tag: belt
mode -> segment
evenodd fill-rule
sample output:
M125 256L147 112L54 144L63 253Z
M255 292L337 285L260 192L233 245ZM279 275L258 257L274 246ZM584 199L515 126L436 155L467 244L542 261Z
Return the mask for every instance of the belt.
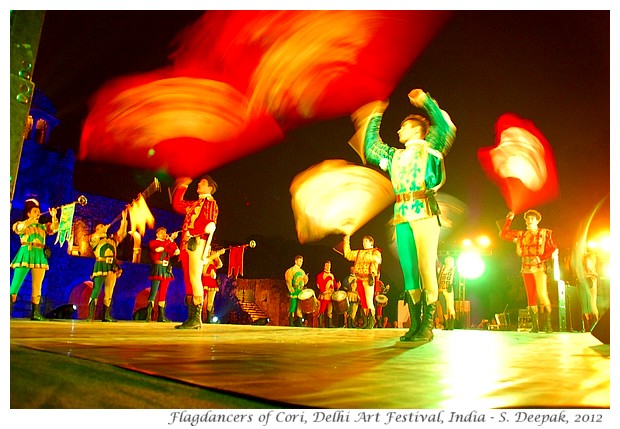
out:
M97 259L96 257L96 262L105 262L110 264L114 263L114 257L103 257L105 258L98 257Z
M30 248L35 247L33 248L37 248L44 249L46 245L38 243L31 242L33 243L22 243L22 246L27 246Z
M420 190L416 191L407 192L396 194L396 202L401 202L406 201L404 202L420 199L427 198L426 191L424 190Z

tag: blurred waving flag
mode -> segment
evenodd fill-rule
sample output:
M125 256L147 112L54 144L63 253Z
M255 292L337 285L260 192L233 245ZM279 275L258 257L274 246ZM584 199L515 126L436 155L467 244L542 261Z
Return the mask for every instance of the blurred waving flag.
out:
M326 160L307 169L295 177L290 186L291 200L298 240L302 243L317 241L331 234L351 235L392 203L395 198L390 180L374 169L349 163L343 160Z
M82 133L78 157L83 160L111 163L165 172L171 175L193 177L283 141L286 132L314 121L348 115L367 102L388 97L420 53L450 16L448 11L345 11L209 11L178 35L170 66L143 74L122 77L108 83L95 94Z
M510 210L517 213L551 200L557 197L559 193L556 169L552 148L543 134L531 121L522 118L512 113L505 113L499 117L495 125L496 135L496 146L481 148L478 152L478 157L482 168L487 175L499 188Z

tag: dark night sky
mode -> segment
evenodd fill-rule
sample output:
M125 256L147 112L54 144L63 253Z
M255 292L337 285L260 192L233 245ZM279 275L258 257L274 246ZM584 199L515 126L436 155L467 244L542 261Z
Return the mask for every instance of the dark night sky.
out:
M580 223L610 191L610 11L458 11L417 60L392 94L382 127L382 137L388 143L396 144L398 123L411 109L406 94L413 88L426 89L451 116L458 129L456 141L446 160L447 182L442 191L463 201L468 207L467 220L450 238L484 231L497 238L496 221L502 221L508 209L499 191L484 175L476 155L478 148L494 144L494 124L499 115L510 111L533 121L545 135L554 148L560 184L561 198L536 208L543 213L542 226L554 229L560 248L571 246ZM194 11L49 11L46 15L33 79L37 88L53 101L61 124L52 132L51 145L61 150L71 148L77 151L82 122L87 116L87 98L109 79L131 73L141 73L166 65L172 36L203 13ZM324 159L343 159L359 163L359 158L346 143L354 131L349 117L317 123L289 133L285 141L276 146L210 172L220 186L216 196L221 212L217 234L221 240L242 241L251 235L296 239L288 189L293 176ZM153 178L149 172L77 162L74 180L75 190L104 195L129 201ZM389 208L354 236L354 245L361 245L361 234L368 232L375 236L380 246L390 212ZM167 196L163 192L150 203L157 207L169 208ZM322 241L331 247L340 237L329 237ZM602 225L609 222L608 208ZM523 227L523 221L515 221L515 227Z

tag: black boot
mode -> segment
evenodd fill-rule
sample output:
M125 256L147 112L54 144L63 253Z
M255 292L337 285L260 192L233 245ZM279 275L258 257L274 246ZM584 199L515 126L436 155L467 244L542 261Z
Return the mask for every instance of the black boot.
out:
M414 303L410 293L407 291L405 291L404 299L408 306L411 324L409 329L406 334L400 337L400 341L410 341L413 336L417 333L421 323L422 298L424 297L423 293L420 300L418 303Z
M369 312L367 316L367 322L366 329L373 329L375 325L375 313L374 315L370 309Z
M454 323L455 319L452 317L448 317L450 318L446 320L446 330L453 330L454 328Z
M532 333L537 333L539 332L538 321L538 313L534 313L532 309L530 307L529 311L532 324L532 327L529 332Z
M172 321L168 319L165 316L165 305L159 305L158 307L157 322L158 322L168 323Z
M152 301L148 301L146 312L146 316L145 318L146 322L151 322L152 320L152 312L154 304L154 302Z
M323 328L325 323L324 320L324 314L320 314L318 317L318 328Z
M332 317L327 317L327 328L333 328Z
M294 321L295 323L295 318L293 314L289 313L289 325L290 327L294 327L295 326Z
M102 322L116 322L117 320L111 317L110 312L111 304L108 306L105 305L105 304L103 305L104 313L102 318Z
M551 314L550 312L545 312L545 333L552 333L554 332L552 327Z
M193 303L188 306L188 316L187 320L180 325L175 326L176 329L201 329L202 325L201 317L202 311L202 303L198 304L193 304Z
M30 320L37 321L47 321L48 319L44 317L40 314L40 304L36 304L32 303L31 317Z
M425 303L423 305L423 310L420 327L415 335L411 339L411 341L418 342L424 341L429 342L434 338L433 332L434 320L437 302L429 304Z
M93 321L94 319L96 307L96 302L93 300L92 299L89 303L89 312L87 318L88 321Z
M584 315L583 317L582 315L583 325L583 331L586 332L591 332L592 326L592 325L589 318L588 317Z

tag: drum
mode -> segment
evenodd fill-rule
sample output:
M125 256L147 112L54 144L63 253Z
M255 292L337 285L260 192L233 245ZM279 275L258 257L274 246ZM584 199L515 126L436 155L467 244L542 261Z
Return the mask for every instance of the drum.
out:
M376 302L378 306L383 307L387 305L388 299L386 295L382 294L378 294L375 298L375 302Z
M319 302L315 295L314 290L310 289L303 289L298 296L298 303L300 307L302 313L305 314L314 313L319 307Z
M332 300L333 308L336 313L343 314L347 312L349 308L349 303L348 296L347 292L343 290L335 291L332 296Z

